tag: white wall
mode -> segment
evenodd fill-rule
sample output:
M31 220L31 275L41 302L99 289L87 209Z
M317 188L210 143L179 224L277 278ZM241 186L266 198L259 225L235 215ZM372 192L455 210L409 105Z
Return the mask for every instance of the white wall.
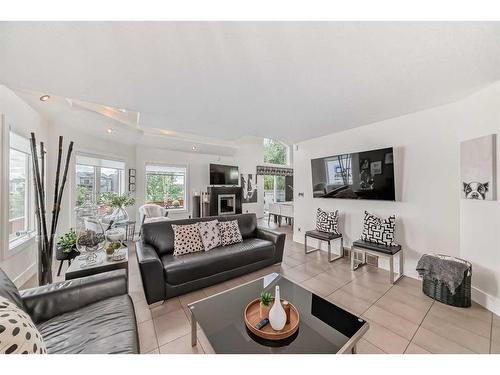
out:
M405 274L416 278L415 263L424 252L440 252L463 257L473 262L473 284L476 289L475 299L493 309L500 313L500 244L498 232L500 225L499 202L473 202L460 200L460 173L459 150L460 141L500 131L500 84L498 83L458 102L314 139L299 143L294 153L295 215L294 240L303 243L303 233L314 227L316 208L337 209L342 213L341 229L345 237L345 247L360 238L364 209L382 216L397 215L396 239L405 249ZM311 168L310 163L312 158L393 146L397 202L347 200L312 198ZM302 191L305 197L297 197ZM476 291L483 290L487 295Z
M188 205L187 212L171 213L168 217L179 218L186 218L192 213L192 197L194 192L199 193L206 190L209 185L209 164L212 163L235 165L239 166L239 171L243 174L250 173L255 174L257 164L262 164L263 147L262 140L257 138L247 138L238 143L238 150L234 156L221 156L191 152L174 151L161 148L155 148L144 146L138 146L136 153L137 179L137 188L136 195L138 207L145 203L145 165L148 163L163 163L175 165L186 165L188 168ZM259 179L258 190L258 203L247 204L243 204L243 212L256 213L258 217L263 217L263 186L262 179Z
M20 286L36 273L36 262L37 256L36 252L35 239L33 238L15 250L9 250L7 227L8 215L8 179L3 176L9 176L2 173L2 182L0 185L0 211L2 214L0 217L0 258L0 266L17 285ZM10 126L12 131L26 138L30 138L30 132L35 132L38 141L43 141L47 144L48 134L48 124L39 114L10 90L0 84L0 115L4 116L6 126ZM0 143L2 146L1 156L8 157L7 149L8 143L8 139L2 139L2 135L8 135L8 130L0 133ZM6 165L3 160L1 165L3 169Z

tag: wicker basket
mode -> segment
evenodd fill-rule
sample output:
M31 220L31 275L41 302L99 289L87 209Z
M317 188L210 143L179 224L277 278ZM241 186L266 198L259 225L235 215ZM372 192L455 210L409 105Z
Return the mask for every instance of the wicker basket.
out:
M471 289L472 267L470 266L468 271L465 271L463 281L456 289L453 295L446 284L424 276L423 281L423 293L436 300L445 304L457 307L471 307Z

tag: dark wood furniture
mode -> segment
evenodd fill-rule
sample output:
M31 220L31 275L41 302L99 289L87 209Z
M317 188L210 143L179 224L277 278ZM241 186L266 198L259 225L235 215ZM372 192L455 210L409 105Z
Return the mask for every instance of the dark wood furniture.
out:
M71 263L73 259L80 255L79 251L74 250L70 252L64 252L62 248L58 246L56 246L56 260L60 261L57 276L61 276L60 275L64 261L68 261L68 266L71 266Z
M331 262L338 260L344 256L343 239L342 234L338 234L322 232L315 230L310 230L305 233L305 239L304 243L305 253L306 254L320 250L321 245L321 241L326 241L328 244L328 261ZM307 237L311 237L320 241L320 246L316 249L308 251L307 246ZM332 258L331 241L340 239L340 254Z
M118 261L108 260L104 251L101 252L103 253L99 255L104 258L102 262L97 264L88 266L82 267L82 264L86 261L83 259L75 258L67 270L65 274L65 280L75 279L88 276L119 269L124 269L128 279L128 252L127 250L125 259Z
M403 276L403 261L404 263L402 247L400 245L390 246L359 240L352 243L351 254L351 267L353 271L366 264L366 254L372 255L378 257L383 257L388 258L390 267L389 278L390 283L393 284ZM394 256L399 254L399 264L398 277L394 279Z

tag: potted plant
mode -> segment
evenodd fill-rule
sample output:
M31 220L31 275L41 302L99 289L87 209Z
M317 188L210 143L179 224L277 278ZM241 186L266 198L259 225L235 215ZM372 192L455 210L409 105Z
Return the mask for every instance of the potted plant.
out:
M117 223L124 223L128 222L129 218L127 211L125 209L126 207L131 206L135 204L135 199L127 193L121 194L111 192L100 193L99 199L99 203L106 206L111 207L113 211L108 220L116 224Z
M174 200L172 203L172 205L175 209L179 208L181 204L180 204L179 200Z
M71 228L70 231L64 234L58 238L57 244L58 248L60 248L62 252L68 254L74 252L78 253L79 255L79 252L76 246L77 238L77 234L75 230Z
M271 307L272 296L270 292L265 292L263 291L260 295L261 302L260 303L260 307L259 311L261 319L268 318Z
M67 260L71 264L71 260L80 255L80 253L76 246L77 242L77 234L74 229L70 229L70 231L64 234L58 238L56 246L56 260L60 261L59 269L57 274L59 277L62 267L63 261Z

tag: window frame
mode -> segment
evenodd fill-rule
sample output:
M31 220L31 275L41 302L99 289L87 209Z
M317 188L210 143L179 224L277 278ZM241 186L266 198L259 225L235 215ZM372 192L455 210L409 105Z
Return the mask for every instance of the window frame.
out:
M5 116L2 116L2 120L0 124L2 125L3 151L2 155L4 172L2 175L4 181L3 186L4 193L2 197L2 213L4 225L2 243L4 244L3 259L6 259L19 253L29 248L34 244L34 240L37 235L35 225L35 190L32 181L34 171L31 162L31 149L22 150L11 145L11 133L17 137L21 138L29 143L29 139L12 129L5 119ZM28 169L27 182L27 200L25 209L27 222L26 234L10 240L8 225L9 221L10 201L10 154L11 148L28 156L27 165ZM45 180L47 176L41 176Z
M77 165L88 166L94 168L94 180L93 203L97 203L97 197L100 193L101 185L101 168L111 169L115 169L121 171L121 175L119 179L119 194L124 194L127 192L126 185L126 177L127 165L125 160L104 155L95 154L84 152L77 151L75 154L72 178L73 180L72 189L73 196L71 201L73 208L77 208L76 204L78 183L77 178ZM77 160L79 156L84 157L115 162L123 163L123 169L98 166L94 166L85 164L78 163Z
M147 166L161 166L166 167L181 168L185 169L184 188L184 201L185 203L183 208L175 208L165 209L169 212L176 213L185 213L189 212L190 207L189 196L189 183L190 177L188 164L175 164L163 162L147 161L144 165L143 171L144 175L143 181L144 185L144 192L143 197L144 201L147 205Z
M263 165L267 166L282 167L290 167L291 165L290 160L291 162L291 146L281 141L270 138L263 138L262 142L263 152L263 157L262 162L263 160ZM286 159L285 164L281 164L271 163L265 161L265 141L267 140L271 140L271 141L279 143L285 147L286 151Z

